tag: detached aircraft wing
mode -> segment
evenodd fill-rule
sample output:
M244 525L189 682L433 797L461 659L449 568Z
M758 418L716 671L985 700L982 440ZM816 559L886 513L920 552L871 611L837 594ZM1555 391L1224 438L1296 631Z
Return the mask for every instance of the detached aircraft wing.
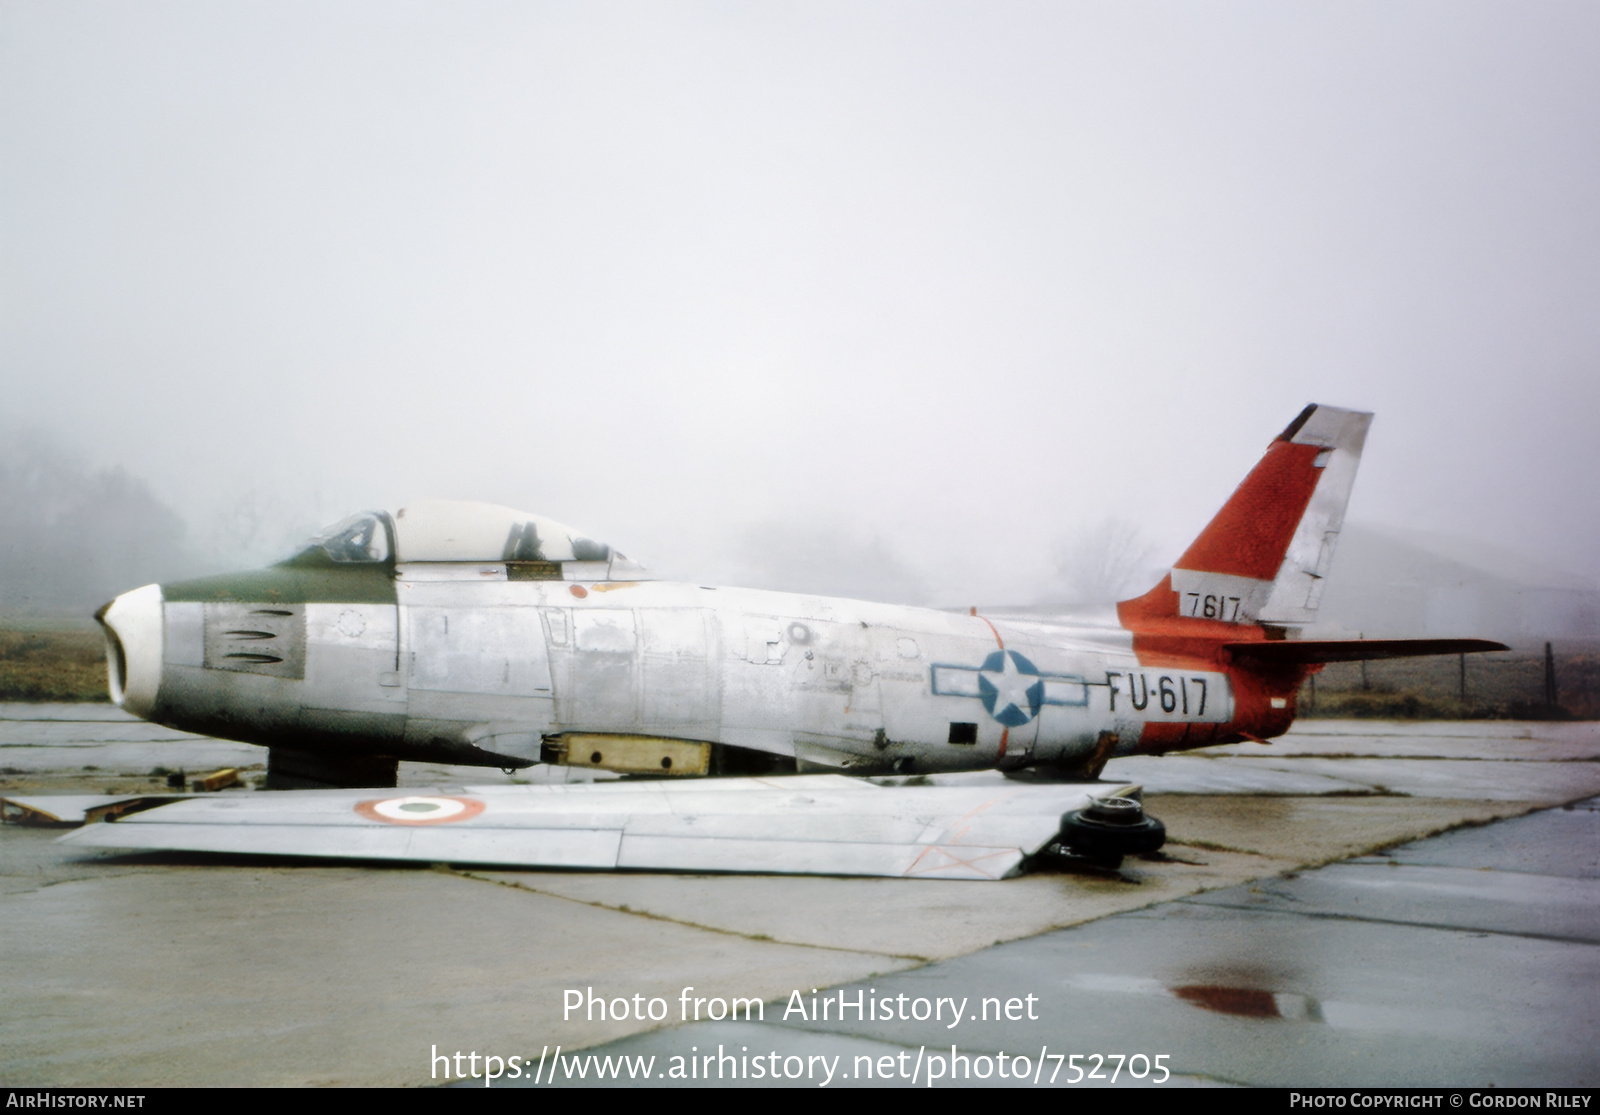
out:
M122 813L179 799L182 794L64 795L37 795L0 797L0 821L25 825L78 825L110 819Z
M587 869L843 875L990 880L1018 874L1024 860L1058 839L1066 812L1083 808L1096 798L1138 796L1138 787L1121 784L1020 784L996 775L963 776L970 784L886 786L838 775L717 779L691 783L663 781L469 788L461 791L321 790L196 797L83 828L63 837L64 842L110 848Z

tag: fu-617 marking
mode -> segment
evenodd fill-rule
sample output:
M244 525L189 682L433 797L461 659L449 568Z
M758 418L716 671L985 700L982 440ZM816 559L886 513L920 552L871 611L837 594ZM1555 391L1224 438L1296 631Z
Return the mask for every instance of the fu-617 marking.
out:
M1143 719L1166 719L1183 722L1226 723L1231 717L1231 692L1226 675L1218 673L1150 673L1143 671L1106 671L1106 683L1110 694L1109 711L1127 711L1129 707ZM1125 698L1122 708L1118 707L1118 696Z

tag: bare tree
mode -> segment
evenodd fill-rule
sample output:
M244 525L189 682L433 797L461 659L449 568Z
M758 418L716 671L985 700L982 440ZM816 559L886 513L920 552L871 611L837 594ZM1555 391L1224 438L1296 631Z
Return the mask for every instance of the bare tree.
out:
M731 582L748 586L897 603L924 604L930 591L924 579L882 538L835 522L797 521L788 523L756 522L746 528L736 550L739 565L729 571Z
M1056 550L1056 572L1065 592L1065 603L1107 603L1129 598L1151 587L1159 577L1159 555L1156 547L1130 522L1113 516L1062 543Z
M207 529L202 539L209 563L219 569L253 568L283 559L314 533L319 524L287 506L282 498L256 487L237 491L221 508L206 517Z
M92 609L125 589L188 572L192 566L182 519L151 492L145 483L121 469L91 470L42 435L24 431L7 437L0 447L0 612L71 617L86 620Z

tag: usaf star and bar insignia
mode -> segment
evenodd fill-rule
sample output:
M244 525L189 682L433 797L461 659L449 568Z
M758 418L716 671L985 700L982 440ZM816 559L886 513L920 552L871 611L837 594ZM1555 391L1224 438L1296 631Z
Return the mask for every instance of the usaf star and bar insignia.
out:
M980 667L939 664L932 665L932 691L934 695L979 698L990 716L1007 728L1016 728L1033 720L1045 705L1086 706L1088 702L1087 683L1080 676L1043 673L1024 655L1010 649L991 652Z

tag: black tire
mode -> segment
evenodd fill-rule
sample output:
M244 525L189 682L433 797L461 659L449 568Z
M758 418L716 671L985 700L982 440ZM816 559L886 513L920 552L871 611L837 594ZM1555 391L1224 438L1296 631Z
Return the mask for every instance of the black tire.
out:
M1059 841L1079 854L1096 857L1116 857L1154 852L1164 845L1166 837L1165 825L1159 820L1144 814L1141 806L1129 799L1107 799L1063 816Z

